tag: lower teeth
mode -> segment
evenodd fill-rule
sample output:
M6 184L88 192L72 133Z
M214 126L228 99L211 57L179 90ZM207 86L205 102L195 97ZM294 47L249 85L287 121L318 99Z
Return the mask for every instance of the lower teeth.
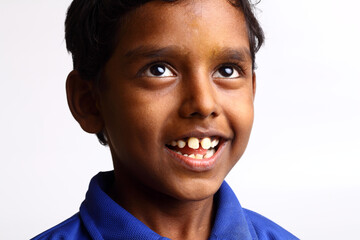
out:
M178 154L183 156L188 157L195 159L205 159L210 158L214 155L216 150L212 148L212 149L207 150L206 154L205 155L197 154L193 154L187 155L189 154L183 154L179 151L175 152Z
M209 158L213 156L215 152L215 149L210 149L212 150L208 150L204 157L205 158Z

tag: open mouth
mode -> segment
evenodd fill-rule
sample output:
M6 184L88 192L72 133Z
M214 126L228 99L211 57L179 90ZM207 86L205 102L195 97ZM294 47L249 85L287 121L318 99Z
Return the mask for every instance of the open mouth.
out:
M166 147L172 151L180 155L191 158L196 159L208 159L214 156L219 147L219 144L222 138L218 137L214 136L215 137L209 137L201 138L191 137L183 139L177 140L175 140L168 144L166 144Z

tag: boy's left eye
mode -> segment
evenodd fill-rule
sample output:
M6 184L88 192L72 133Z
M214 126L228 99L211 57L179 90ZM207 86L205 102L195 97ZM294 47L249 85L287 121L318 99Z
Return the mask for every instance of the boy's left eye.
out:
M218 78L237 78L241 75L238 69L237 70L234 66L228 65L224 65L226 66L221 66L213 75L213 77Z
M176 76L170 68L164 64L160 63L156 63L158 64L154 64L145 69L144 73L144 76L151 77L171 77Z

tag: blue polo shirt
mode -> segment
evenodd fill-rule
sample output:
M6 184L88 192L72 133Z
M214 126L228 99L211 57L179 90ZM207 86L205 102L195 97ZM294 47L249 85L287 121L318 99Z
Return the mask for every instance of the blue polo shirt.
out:
M111 172L102 172L98 174L91 180L89 188L84 201L80 207L80 211L70 218L56 226L48 230L31 240L139 240L163 240L168 239L157 234L115 202L105 192L114 180L114 174L112 170ZM242 208L235 195L226 182L224 182L214 198L216 210L215 220L209 240L288 240L299 239L273 222L258 214L249 210Z

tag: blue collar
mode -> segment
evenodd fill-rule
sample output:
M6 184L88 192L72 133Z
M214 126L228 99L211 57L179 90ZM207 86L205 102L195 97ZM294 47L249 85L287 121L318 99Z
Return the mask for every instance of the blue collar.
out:
M106 193L107 188L111 185L114 180L114 172L101 172L92 179L85 199L80 208L80 214L84 224L93 239L107 239L126 240L131 239L154 240L164 240L169 238L162 237L153 231L140 221L111 199ZM234 193L225 181L214 197L216 212L215 220L209 240L232 239L252 240L251 231L249 228L244 212Z

